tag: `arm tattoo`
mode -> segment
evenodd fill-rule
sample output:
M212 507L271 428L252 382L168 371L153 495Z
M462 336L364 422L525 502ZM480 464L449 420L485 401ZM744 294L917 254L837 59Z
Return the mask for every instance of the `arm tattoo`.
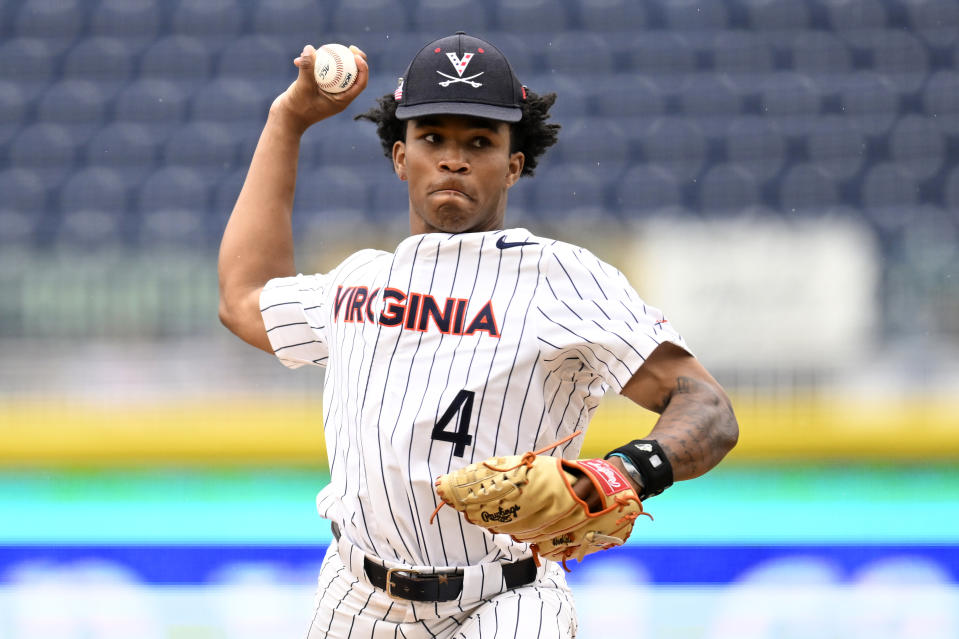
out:
M679 376L673 389L664 400L664 409L650 436L662 445L672 463L675 480L689 479L701 475L716 465L735 444L738 434L738 427L731 404L725 394L711 384L691 377Z

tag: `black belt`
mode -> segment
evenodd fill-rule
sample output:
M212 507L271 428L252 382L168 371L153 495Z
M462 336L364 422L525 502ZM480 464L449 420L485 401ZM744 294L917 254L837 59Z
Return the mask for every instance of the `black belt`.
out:
M367 556L364 560L364 570L372 585L385 591L390 597L421 602L439 602L457 599L463 591L463 574L451 573L430 574L399 568L390 569L373 561ZM532 557L515 562L502 564L502 573L507 590L528 584L535 580L537 569ZM339 530L335 522L332 526L334 536L339 540Z

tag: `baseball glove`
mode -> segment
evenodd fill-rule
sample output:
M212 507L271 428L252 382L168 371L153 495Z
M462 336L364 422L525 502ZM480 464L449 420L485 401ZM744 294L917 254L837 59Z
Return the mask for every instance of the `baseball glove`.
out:
M540 557L564 562L571 557L580 562L585 555L623 544L631 533L635 519L644 512L640 500L627 479L604 459L568 460L540 454L567 440L563 440L540 451L505 457L496 457L475 463L441 476L435 482L437 493L442 500L434 515L446 504L461 512L469 522L483 527L491 532L509 534L515 541L530 543L538 566ZM574 492L573 485L581 474L590 479L602 501L602 509L592 511Z

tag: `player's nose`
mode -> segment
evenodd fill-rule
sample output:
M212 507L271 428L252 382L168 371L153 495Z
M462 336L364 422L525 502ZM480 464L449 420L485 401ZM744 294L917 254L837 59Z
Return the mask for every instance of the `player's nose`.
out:
M450 150L441 156L439 162L439 166L441 170L457 173L468 173L470 168L468 160L464 154L455 150Z

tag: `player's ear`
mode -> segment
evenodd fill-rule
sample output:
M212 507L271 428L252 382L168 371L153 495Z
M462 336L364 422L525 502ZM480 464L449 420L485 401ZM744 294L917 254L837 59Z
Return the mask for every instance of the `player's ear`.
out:
M407 175L405 149L405 142L399 140L394 143L392 151L392 158L395 172L401 181L407 181Z
M510 154L507 177L507 188L513 186L519 179L521 177L523 168L525 164L525 155L521 152L515 152Z

